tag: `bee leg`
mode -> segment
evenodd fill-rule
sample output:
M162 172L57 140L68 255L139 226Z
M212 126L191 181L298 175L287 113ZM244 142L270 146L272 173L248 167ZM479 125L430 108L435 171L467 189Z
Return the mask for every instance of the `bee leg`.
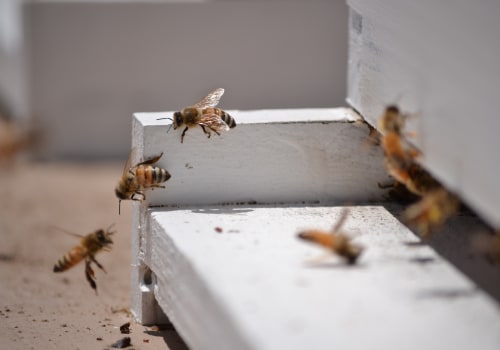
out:
M220 134L216 129L209 127L210 129L211 130L217 134L219 137L220 135Z
M207 136L207 138L210 138L211 137L211 133L205 129L205 125L199 124L203 131Z
M91 260L89 259L87 259L85 263L85 274L86 278L90 285L92 289L94 289L97 296L97 286L95 280L95 275L93 270L90 265L91 264Z
M96 260L94 256L90 256L90 260L95 263L98 267L106 273L107 273L107 272L103 266ZM89 264L90 266L90 261Z
M181 143L183 143L183 140L186 133L188 129L188 127L186 127L183 131L181 135Z
M156 184L154 184L149 187L156 188L161 188L165 189L166 187L162 185Z

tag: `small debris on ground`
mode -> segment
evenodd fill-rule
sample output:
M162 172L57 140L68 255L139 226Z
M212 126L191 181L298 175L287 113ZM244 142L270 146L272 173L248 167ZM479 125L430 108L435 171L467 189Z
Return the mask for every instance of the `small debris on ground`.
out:
M124 324L119 327L121 333L124 334L130 334L130 322L128 322Z
M117 341L110 346L113 348L125 348L131 346L131 338L129 337L125 337Z

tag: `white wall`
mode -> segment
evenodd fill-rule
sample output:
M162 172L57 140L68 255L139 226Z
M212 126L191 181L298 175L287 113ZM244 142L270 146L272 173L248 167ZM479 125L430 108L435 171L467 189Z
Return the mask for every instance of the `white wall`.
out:
M220 106L229 109L247 109L339 106L344 104L345 95L347 50L347 7L343 0L319 1L255 1L177 2L120 2L98 3L37 2L28 4L26 8L31 70L30 91L34 117L46 132L45 143L39 155L46 158L84 157L88 158L125 157L130 148L132 113L141 112L175 110L195 102L216 86L227 89Z

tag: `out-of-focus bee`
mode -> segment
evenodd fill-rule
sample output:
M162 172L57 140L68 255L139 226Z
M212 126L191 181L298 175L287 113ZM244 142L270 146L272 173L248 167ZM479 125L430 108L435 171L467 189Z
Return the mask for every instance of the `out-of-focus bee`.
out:
M93 289L97 292L97 286L95 280L95 275L91 265L92 262L96 264L100 269L106 272L103 266L96 260L95 255L101 251L110 251L110 246L113 242L110 236L114 234L109 228L105 230L99 229L84 236L73 234L71 234L80 238L81 238L79 244L75 246L60 259L56 263L53 268L53 272L62 272L74 266L84 259L85 261L85 276L91 287Z
M185 127L181 135L181 143L183 143L184 136L189 128L200 126L209 139L212 131L219 135L220 135L220 131L226 131L232 128L236 127L236 123L232 117L226 112L219 108L215 108L224 92L224 89L218 88L213 91L200 101L192 106L184 108L180 111L174 113L173 118L158 118L161 119L171 119L173 122L173 126L174 130L184 125Z
M384 152L384 158L386 167L390 175L400 182L406 185L407 189L416 194L422 195L441 186L425 169L416 162L416 158L420 155L420 152L403 138L403 132L406 116L402 114L397 106L392 105L387 107L384 114L379 122L379 128L384 134L382 137L381 142Z
M407 208L403 214L403 220L408 224L417 228L421 235L426 239L430 234L432 229L436 229L443 225L447 220L459 210L461 203L459 199L455 195L443 188L439 188L424 195L421 200Z
M161 183L166 182L171 176L167 170L153 165L162 157L163 153L158 156L152 158L139 163L135 166L131 166L131 160L136 150L132 150L126 163L121 177L115 189L116 196L119 198L119 213L120 209L121 200L132 200L141 201L146 199L144 192L146 189L161 188L166 188Z
M404 220L417 228L423 237L428 237L432 229L437 228L459 210L461 203L457 196L447 190L426 170L417 162L417 158L421 153L403 138L403 132L406 116L402 114L397 106L392 105L387 107L384 114L379 122L379 127L384 134L381 141L384 152L385 165L389 173L399 182L405 185L408 190L417 195L422 196L421 200L407 208L403 216Z
M341 229L345 222L349 213L348 209L344 209L338 221L330 232L315 229L307 230L298 233L298 238L315 243L332 251L338 255L346 259L348 264L355 264L363 249L361 246L351 242L351 238L341 231Z

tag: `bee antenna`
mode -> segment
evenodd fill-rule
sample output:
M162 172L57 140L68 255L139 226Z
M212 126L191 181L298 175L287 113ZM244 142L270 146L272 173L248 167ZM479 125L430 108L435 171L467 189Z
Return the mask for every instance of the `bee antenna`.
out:
M168 119L172 121L172 123L167 131L167 133L169 132L172 127L174 121L173 118L169 117L164 117L166 118L157 118L157 120L163 120Z
M121 215L121 198L119 201L119 215Z
M77 237L82 237L82 235L72 232L60 227L53 225L49 225L49 228L52 229L57 230L70 235Z

